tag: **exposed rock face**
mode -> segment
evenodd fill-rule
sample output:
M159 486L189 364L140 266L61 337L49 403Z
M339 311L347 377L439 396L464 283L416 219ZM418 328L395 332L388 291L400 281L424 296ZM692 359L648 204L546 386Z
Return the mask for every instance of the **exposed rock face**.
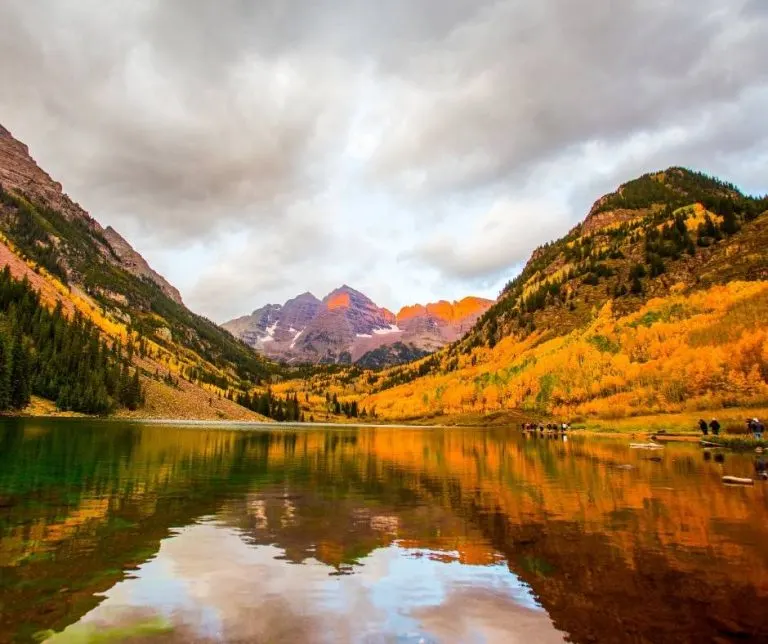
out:
M301 329L306 327L315 317L321 307L321 303L315 296L308 292L306 292L296 297L287 301L282 308L281 321L290 328Z
M615 209L615 210L595 212L591 213L584 221L582 225L582 234L586 235L604 229L637 219L639 216L637 211L625 209ZM600 204L599 201L596 206Z
M487 309L494 303L490 300L470 296L453 303L444 300L424 306L418 305L404 307L397 315L397 323L402 329L415 331L419 329L441 330L441 333L452 341L467 332Z
M284 305L276 304L269 304L259 309L255 310L249 315L232 320L222 325L234 335L242 339L251 346L265 351L266 344L273 343L281 347L287 343L289 347L316 316L321 305L320 300L310 293L305 293L287 301Z
M134 275L146 277L156 283L164 293L179 303L182 303L179 292L149 266L145 259L131 247L129 243L110 227L105 229L78 204L72 201L63 191L62 186L41 169L30 155L26 145L16 140L7 129L0 125L0 184L7 190L31 197L37 202L45 204L71 220L82 220L94 234L94 240L107 260L113 262Z
M103 232L104 236L112 248L119 259L122 266L131 273L148 278L160 287L161 290L169 297L178 303L183 304L179 291L168 282L161 275L151 268L144 258L137 252L132 247L121 235L109 225Z
M4 187L37 199L49 205L69 218L80 218L86 220L97 230L101 230L100 225L96 222L77 204L71 201L69 197L64 193L60 183L56 182L44 171L37 164L29 154L28 147L15 139L7 129L0 125L0 182Z
M454 303L443 301L432 304L405 307L397 315L377 305L362 293L345 285L330 293L321 301L308 292L281 305L268 305L246 316L227 322L222 326L265 355L291 362L353 362L379 347L403 343L424 351L432 351L461 337L492 304L491 300L469 297Z

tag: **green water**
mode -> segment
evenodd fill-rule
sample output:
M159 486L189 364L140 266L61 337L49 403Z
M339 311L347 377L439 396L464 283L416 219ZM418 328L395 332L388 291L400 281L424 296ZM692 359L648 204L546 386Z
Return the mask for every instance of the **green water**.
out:
M559 642L768 641L768 486L730 487L721 484L722 475L753 476L756 455L706 452L696 445L670 445L658 453L629 449L629 439L543 438L497 429L215 427L62 420L0 420L0 642Z

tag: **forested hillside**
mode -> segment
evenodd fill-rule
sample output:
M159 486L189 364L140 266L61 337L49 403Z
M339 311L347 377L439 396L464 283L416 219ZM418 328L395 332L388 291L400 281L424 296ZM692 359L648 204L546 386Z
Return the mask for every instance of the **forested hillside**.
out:
M143 403L143 397L138 368L131 366L132 345L124 352L119 339L114 339L108 344L95 325L77 311L69 320L64 314L60 303L52 312L41 303L39 295L31 288L28 280L14 280L7 265L0 274L0 410L21 410L30 402L31 393L55 401L60 410L99 414L107 413L120 406L135 410Z
M584 221L559 240L536 249L521 274L507 284L497 302L462 340L425 359L377 373L368 372L347 382L342 378L309 381L301 385L311 391L324 389L356 400L382 418L413 418L443 414L482 413L508 409L573 417L584 415L612 416L768 403L768 212L768 199L743 196L733 185L679 167L645 175L597 201Z
M183 305L177 291L160 276L114 231L106 229L63 193L60 186L36 165L25 147L0 126L0 262L8 270L3 283L8 289L8 308L0 311L6 319L5 338L24 337L17 344L29 353L29 386L25 390L55 402L59 409L103 414L119 408L125 413L155 416L233 418L260 418L236 402L238 395L252 390L281 368L255 354L251 349L206 318L194 314ZM126 369L132 379L134 394L127 395ZM49 325L55 329L56 343L49 343ZM76 360L71 354L81 346L86 353ZM64 369L71 370L68 383L63 377ZM65 346L60 346L62 332Z

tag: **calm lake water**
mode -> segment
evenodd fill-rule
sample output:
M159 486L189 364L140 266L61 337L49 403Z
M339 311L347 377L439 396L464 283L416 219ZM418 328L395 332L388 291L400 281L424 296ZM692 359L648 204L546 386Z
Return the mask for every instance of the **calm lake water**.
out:
M514 430L374 428L239 429L76 420L4 420L0 422L0 641L5 642L420 642L658 642L768 640L768 486L726 487L720 481L722 474L752 476L755 455L705 453L696 445L671 445L658 453L629 449L629 439L527 437Z

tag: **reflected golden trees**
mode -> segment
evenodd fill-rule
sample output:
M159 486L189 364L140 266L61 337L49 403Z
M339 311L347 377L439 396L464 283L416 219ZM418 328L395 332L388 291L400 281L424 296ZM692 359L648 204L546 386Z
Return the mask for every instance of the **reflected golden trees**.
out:
M35 612L35 596L60 623L95 603L93 592L110 587L127 570L150 557L171 529L210 514L238 529L243 539L252 544L277 544L294 563L316 559L347 573L376 548L395 544L473 566L506 560L511 570L527 581L560 627L582 638L600 634L596 617L602 609L613 616L605 624L628 623L642 638L651 636L654 619L670 621L677 610L685 627L707 636L732 612L734 622L760 630L757 610L768 598L768 487L733 489L720 484L721 474L750 475L752 458L729 454L724 464L704 460L697 446L670 446L657 461L640 451L629 450L625 441L572 439L567 442L502 430L377 428L247 432L119 425L47 429L43 423L5 438L1 474L0 602L30 601L30 610L50 628L50 619ZM67 580L49 588L44 579Z

